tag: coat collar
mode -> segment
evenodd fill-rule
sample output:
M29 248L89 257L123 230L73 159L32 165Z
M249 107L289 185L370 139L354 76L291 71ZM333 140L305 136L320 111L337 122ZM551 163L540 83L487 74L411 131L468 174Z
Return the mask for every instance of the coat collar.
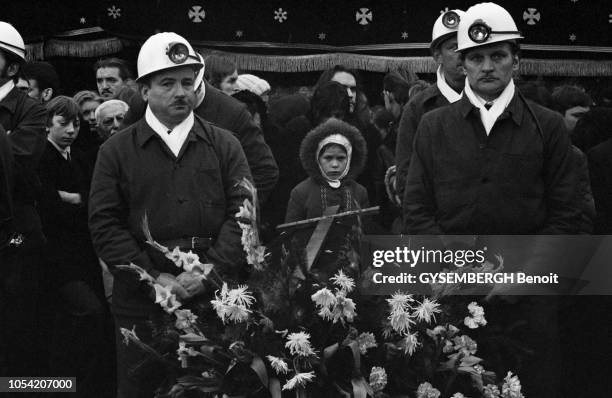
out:
M20 95L28 96L26 94L21 92L17 87L13 87L13 88L1 102L0 100L0 107L4 107L10 112L8 113L15 114Z

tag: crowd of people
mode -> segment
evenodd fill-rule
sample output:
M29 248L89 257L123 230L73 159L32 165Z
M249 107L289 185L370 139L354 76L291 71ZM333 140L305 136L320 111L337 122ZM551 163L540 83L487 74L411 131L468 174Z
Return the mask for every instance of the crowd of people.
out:
M136 347L123 345L119 328L138 329L143 340L150 338L149 315L158 308L132 275L114 268L120 264L135 263L183 299L212 292L213 287L178 270L147 246L141 223L146 215L152 235L165 246L192 250L214 265L224 280L242 282L247 272L235 215L249 193L235 183L245 178L255 183L262 212L260 228L265 243L277 239L279 224L348 211L380 206L380 212L364 224L365 232L376 234L608 234L612 232L612 91L602 94L597 104L581 86L562 84L550 92L544 84L517 80L522 36L509 12L493 3L483 3L466 10L452 10L440 15L433 25L431 53L438 66L435 81L412 80L398 70L386 73L381 89L385 106L370 107L357 72L340 65L323 72L309 95L298 93L274 98L274 88L259 76L240 72L232 59L218 55L200 56L185 38L173 33L156 33L143 44L138 57L136 78L125 60L105 57L92 67L98 91L82 90L71 96L60 95L61 83L53 64L41 61L25 62L25 47L20 35L10 24L0 22L0 265L0 373L7 375L76 375L81 397L115 397L115 378L119 397L151 396L153 385L142 386L130 379L128 370L144 355ZM323 279L333 274L334 237L345 235L357 221L348 216L337 220L316 262Z

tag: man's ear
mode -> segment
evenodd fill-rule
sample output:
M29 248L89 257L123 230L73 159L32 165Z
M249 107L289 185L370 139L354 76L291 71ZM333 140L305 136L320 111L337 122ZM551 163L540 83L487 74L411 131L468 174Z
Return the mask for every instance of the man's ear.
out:
M513 57L513 65L512 69L514 72L518 72L520 64L520 60L518 54L514 54Z
M146 84L142 83L144 84L140 84L140 92L141 96L145 102L148 102L148 94L150 90L150 87Z
M51 88L46 88L41 92L41 96L42 102L48 102L53 96L53 89Z
M442 60L441 57L442 53L439 46L435 48L432 53L432 56L437 64L439 65L442 64Z

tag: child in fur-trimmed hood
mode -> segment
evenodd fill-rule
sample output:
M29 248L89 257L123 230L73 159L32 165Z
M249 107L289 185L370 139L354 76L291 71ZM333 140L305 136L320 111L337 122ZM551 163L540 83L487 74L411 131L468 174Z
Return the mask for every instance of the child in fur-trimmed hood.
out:
M285 222L291 222L321 216L327 207L340 204L339 212L359 209L368 207L369 203L366 189L354 180L363 169L367 154L366 143L360 132L354 127L338 119L330 118L307 134L300 147L300 159L304 169L309 176L292 190L286 214Z

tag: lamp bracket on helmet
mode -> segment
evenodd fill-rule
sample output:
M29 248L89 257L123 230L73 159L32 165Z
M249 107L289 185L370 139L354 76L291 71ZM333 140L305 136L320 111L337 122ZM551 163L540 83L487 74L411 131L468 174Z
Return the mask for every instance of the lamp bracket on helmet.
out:
M445 27L449 29L455 29L458 27L460 20L460 16L454 11L447 11L443 16L442 18L442 22Z
M492 34L515 34L519 35L522 34L518 31L495 31L487 24L481 20L476 20L468 29L468 35L470 39L474 42L479 44L487 41Z
M187 46L183 43L179 42L173 42L167 45L166 54L171 61L175 64L182 64L186 62L190 58L200 62L200 60L197 56L189 54L189 50Z

